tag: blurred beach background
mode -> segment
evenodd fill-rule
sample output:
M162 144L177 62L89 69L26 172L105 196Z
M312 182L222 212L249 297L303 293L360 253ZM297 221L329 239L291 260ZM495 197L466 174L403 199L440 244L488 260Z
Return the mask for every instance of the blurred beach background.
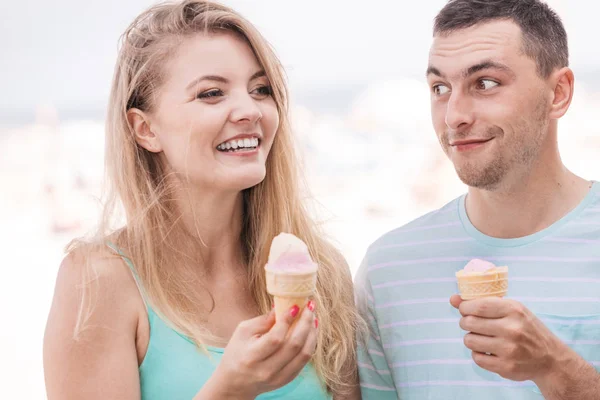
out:
M327 233L344 253L354 274L368 245L380 235L449 201L466 190L438 146L430 121L428 89L424 79L433 17L446 1L433 0L417 2L382 0L307 0L300 2L269 0L223 0L251 20L275 48L287 71L292 95L292 118L311 190L314 209ZM83 234L94 226L99 210L103 169L103 122L119 37L132 18L154 2L141 0L90 2L82 3L72 0L0 2L0 179L0 245L3 257L0 278L0 399L45 399L42 362L42 339L57 270L63 255L63 248L72 238ZM575 172L589 179L600 179L600 54L597 50L597 17L600 13L600 3L593 0L549 0L564 20L570 40L571 64L577 80L573 106L560 124L560 141L564 162Z

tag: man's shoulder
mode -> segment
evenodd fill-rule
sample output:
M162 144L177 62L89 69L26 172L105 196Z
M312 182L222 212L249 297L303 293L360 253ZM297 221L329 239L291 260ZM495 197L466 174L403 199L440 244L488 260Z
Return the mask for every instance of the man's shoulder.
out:
M432 211L421 216L404 225L396 228L384 234L372 243L369 250L387 246L391 246L407 240L416 240L423 239L440 234L460 225L460 218L459 205L464 196L461 196L451 201L439 209Z
M595 210L599 210L597 209L600 208L600 181L595 181L593 188L593 193L591 202L589 207Z

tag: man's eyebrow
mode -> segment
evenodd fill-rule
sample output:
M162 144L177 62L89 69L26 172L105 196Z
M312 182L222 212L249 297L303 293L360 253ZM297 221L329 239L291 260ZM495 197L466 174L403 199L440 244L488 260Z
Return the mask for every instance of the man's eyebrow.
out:
M501 71L509 74L514 77L514 72L507 65L497 62L489 60L486 60L474 65L462 71L461 75L463 78L467 78L472 75L480 71L489 69L493 69ZM434 66L430 65L427 69L426 76L435 75L441 78L445 78L445 76L439 69Z
M434 75L438 76L442 78L446 78L445 77L436 67L430 65L427 69L426 73L426 77L430 75Z
M497 62L489 60L485 60L468 68L463 71L462 76L463 78L467 78L472 75L480 71L489 69L493 69L501 71L507 73L512 76L514 76L514 72L507 65Z

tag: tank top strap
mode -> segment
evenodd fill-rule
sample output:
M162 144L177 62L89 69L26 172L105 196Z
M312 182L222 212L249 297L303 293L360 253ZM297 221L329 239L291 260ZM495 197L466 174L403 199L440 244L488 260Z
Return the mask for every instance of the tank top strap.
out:
M147 296L146 294L140 278L131 259L118 247L110 241L107 241L106 244L112 251L122 258L122 259L129 268L146 308L149 315L153 312L147 300Z

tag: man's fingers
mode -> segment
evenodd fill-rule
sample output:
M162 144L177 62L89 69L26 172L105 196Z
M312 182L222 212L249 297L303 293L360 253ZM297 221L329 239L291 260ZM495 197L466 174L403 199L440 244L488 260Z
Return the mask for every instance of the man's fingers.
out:
M460 305L463 301L461 297L458 295L452 295L450 299L450 303L454 308L458 309Z
M472 358L477 365L482 368L491 372L499 373L499 365L502 361L498 357L494 355L490 355L483 353L476 352L472 352Z
M470 315L461 318L459 323L460 328L466 331L481 335L490 336L499 336L503 329L502 330L501 320L497 319L491 319L478 317Z
M497 338L481 335L473 333L467 333L464 338L464 343L466 347L473 351L484 354L488 353L496 355L501 351L500 346L501 340Z
M461 302L458 308L461 314L464 316L470 315L485 318L502 318L508 315L511 311L513 307L512 301L497 297L485 297Z

